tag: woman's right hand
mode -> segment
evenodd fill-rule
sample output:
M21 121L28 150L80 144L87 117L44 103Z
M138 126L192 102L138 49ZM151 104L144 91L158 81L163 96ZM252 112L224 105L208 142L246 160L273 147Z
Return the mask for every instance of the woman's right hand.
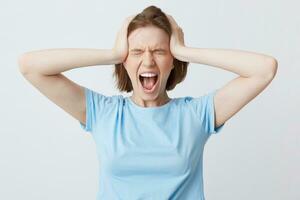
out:
M117 35L113 49L114 56L116 59L117 64L124 62L128 54L128 44L127 33L127 29L129 24L136 15L131 15L125 19L122 26L118 32Z

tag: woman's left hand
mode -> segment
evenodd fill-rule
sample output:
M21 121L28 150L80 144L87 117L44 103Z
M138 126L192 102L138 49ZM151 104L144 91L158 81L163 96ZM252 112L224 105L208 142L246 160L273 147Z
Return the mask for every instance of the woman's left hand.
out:
M178 59L176 56L178 55L178 49L185 46L184 41L184 34L182 30L178 25L174 19L171 15L167 15L168 18L170 23L171 23L172 30L172 34L170 40L170 50L174 57L176 57Z

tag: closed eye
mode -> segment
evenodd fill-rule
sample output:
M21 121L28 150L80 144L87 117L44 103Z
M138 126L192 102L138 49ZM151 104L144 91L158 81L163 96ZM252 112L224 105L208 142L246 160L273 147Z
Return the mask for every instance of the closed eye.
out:
M166 53L165 52L164 50L155 50L155 53L162 54Z
M142 52L141 50L132 50L131 53L134 54L138 54Z
M165 50L160 49L152 51L156 54L162 55L166 53ZM138 49L134 49L130 51L132 52L131 53L135 55L142 53L143 51Z

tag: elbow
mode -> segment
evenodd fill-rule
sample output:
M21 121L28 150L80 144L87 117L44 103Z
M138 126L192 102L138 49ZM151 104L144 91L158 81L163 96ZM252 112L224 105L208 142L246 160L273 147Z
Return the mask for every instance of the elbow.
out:
M265 68L264 73L263 73L265 77L273 79L275 76L277 72L278 66L278 61L273 57L267 57L266 59Z
M278 65L278 61L276 59L272 57L271 59L270 57L269 63L270 69L271 67L271 72L275 75L277 72Z
M27 59L28 61L27 56L27 55L28 54L24 53L18 56L18 61L17 59L18 63L19 70L22 74L26 74L28 71L28 64Z

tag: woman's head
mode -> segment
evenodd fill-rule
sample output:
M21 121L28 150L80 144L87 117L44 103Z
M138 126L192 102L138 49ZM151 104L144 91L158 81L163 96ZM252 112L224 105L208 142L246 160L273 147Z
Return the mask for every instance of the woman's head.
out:
M133 90L138 94L146 99L147 95L152 97L151 99L156 98L167 90L173 90L177 84L183 81L186 75L188 63L186 62L180 61L173 57L170 50L170 39L172 32L171 25L166 15L158 8L154 6L149 6L140 13L135 16L129 24L127 29L128 45L128 55L124 62L116 65L114 75L116 78L118 90L129 92ZM146 80L143 82L140 78L140 74L144 72L154 72L158 75L156 80L158 86L153 93L149 93L147 94L143 92L142 83L146 84ZM150 87L151 79L145 78L150 80L148 82Z

